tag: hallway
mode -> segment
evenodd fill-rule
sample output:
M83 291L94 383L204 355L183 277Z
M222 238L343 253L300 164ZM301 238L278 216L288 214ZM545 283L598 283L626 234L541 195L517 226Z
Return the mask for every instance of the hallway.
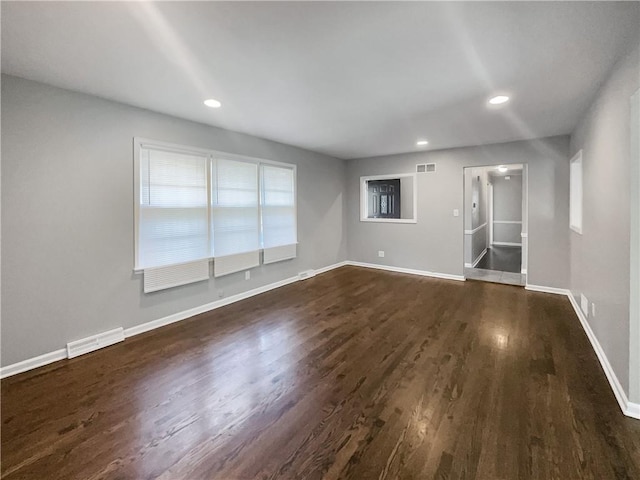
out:
M487 252L476 266L476 268L490 270L496 270L504 272L521 273L521 264L522 248L518 246L497 246L495 245L488 248Z

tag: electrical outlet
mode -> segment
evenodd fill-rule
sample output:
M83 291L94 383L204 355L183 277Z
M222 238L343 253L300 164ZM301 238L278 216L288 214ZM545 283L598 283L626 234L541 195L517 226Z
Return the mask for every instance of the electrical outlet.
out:
M580 306L582 311L587 318L589 314L589 302L587 298L584 294L580 294Z
M459 209L454 209L453 212L453 216L455 217L459 217Z
M595 317L596 313L596 310L595 303L592 303L592 310L591 308L592 313L592 317Z
M382 251L378 251L378 257L382 258L385 257L385 252L381 250Z
M224 296L224 291L221 289L217 290L218 299L219 298L223 298Z
M251 276L250 273L250 271L245 271L245 280L250 280Z

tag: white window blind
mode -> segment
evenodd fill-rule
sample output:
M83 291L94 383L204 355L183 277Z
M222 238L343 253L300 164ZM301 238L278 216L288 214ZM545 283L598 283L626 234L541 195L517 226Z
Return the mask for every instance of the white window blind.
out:
M141 269L188 262L209 257L210 253L208 214L207 156L142 146L140 150L140 174L137 261L136 268Z
M217 259L223 257L234 256L241 253L256 252L255 256L238 257L250 259L258 258L257 254L260 248L260 229L258 179L258 165L254 163L218 158L213 161L212 176L212 205L211 214L213 230L213 250L216 263L220 266L225 261ZM233 271L240 271L257 265L252 261L240 262L235 260ZM228 268L220 269L215 270L231 273Z
M260 264L260 249L264 250L263 263L270 263L295 257L297 241L296 228L296 209L295 166L262 161L228 154L135 138L136 156L136 222L135 269L145 271L145 293L209 278L209 259L214 259L214 273L216 277L255 267Z
M264 264L296 257L296 252L297 235L296 222L295 179L295 170L290 167L261 164L262 196L262 245L264 249Z

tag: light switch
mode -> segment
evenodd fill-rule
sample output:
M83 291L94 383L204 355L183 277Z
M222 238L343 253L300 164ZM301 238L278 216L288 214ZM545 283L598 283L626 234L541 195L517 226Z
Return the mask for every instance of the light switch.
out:
M454 209L453 212L453 216L455 217L459 217L459 211L458 209Z

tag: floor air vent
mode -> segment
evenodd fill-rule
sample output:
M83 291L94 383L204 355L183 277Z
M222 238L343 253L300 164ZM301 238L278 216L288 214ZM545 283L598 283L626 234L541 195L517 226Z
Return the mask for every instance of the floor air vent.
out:
M305 270L307 271L299 272L298 276L299 280L302 280L310 278L315 276L315 271L313 270Z
M124 332L122 327L79 340L71 342L67 344L67 354L68 358L73 358L119 342L124 340Z

